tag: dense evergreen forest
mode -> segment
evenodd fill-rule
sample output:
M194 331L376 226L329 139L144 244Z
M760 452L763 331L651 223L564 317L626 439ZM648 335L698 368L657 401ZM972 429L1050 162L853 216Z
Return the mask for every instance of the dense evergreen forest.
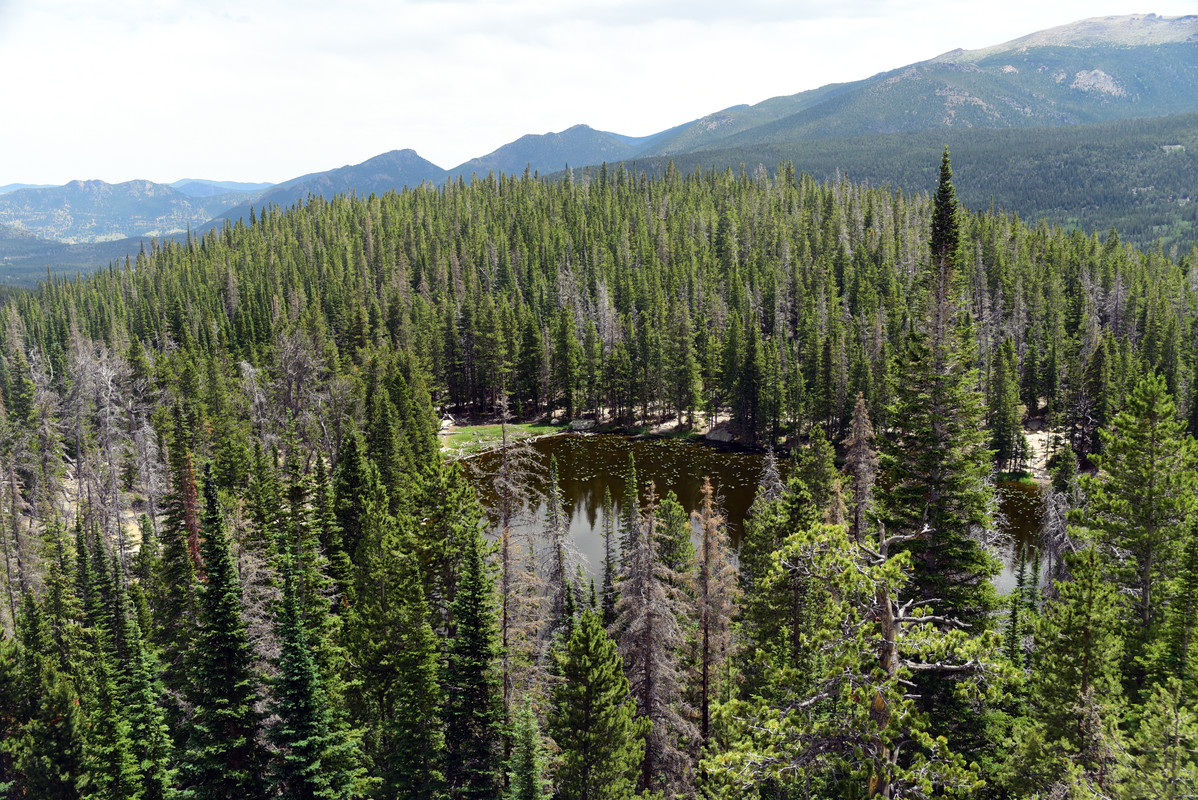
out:
M857 182L903 187L929 187L936 181L936 164L925 155L946 143L954 151L953 165L962 205L971 209L997 208L1015 212L1033 224L1043 219L1084 231L1118 229L1121 240L1147 250L1160 243L1167 254L1176 246L1182 255L1193 246L1198 228L1198 207L1192 197L1198 153L1198 115L1191 113L1094 124L1040 128L961 128L755 144L673 156L677 167L684 170L697 166L795 162L819 179L844 174ZM650 157L637 160L641 168L664 169L668 160Z
M0 533L4 562L0 604L0 798L604 798L1193 797L1198 788L1198 660L1191 645L1198 618L1198 352L1198 248L1175 258L1104 238L958 210L947 150L933 195L906 196L846 182L822 184L792 170L648 175L604 168L551 181L527 175L462 181L382 196L321 198L158 248L94 275L7 296L0 327ZM726 413L745 444L790 452L785 482L771 453L737 553L710 487L695 517L631 473L625 514L604 531L606 562L583 574L567 539L555 470L517 443L503 451L487 509L437 446L437 421L441 412L480 418L590 417L626 427ZM1028 419L1058 433L1041 548L1020 558L1016 591L997 594L995 475L1024 469Z

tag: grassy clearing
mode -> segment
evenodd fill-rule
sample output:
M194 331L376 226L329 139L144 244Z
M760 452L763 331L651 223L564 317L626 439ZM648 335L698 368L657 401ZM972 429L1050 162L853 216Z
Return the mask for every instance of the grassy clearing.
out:
M1006 483L1017 483L1031 485L1036 485L1038 482L1031 473L1024 471L1018 472L1001 472L996 475L996 481Z
M502 425L457 426L450 435L442 437L442 449L450 458L458 458L487 451L498 447L502 439ZM514 423L507 425L509 439L517 439L559 433L565 430L564 426L537 422L525 424Z

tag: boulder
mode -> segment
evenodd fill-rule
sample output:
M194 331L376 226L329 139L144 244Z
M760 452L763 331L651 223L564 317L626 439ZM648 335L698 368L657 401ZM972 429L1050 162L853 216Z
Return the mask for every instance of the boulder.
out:
M590 419L574 419L569 424L569 429L573 431L585 431L590 430L595 426L595 421Z
M705 434L705 438L710 441L722 443L729 443L733 441L733 435L731 431L726 428L714 428Z

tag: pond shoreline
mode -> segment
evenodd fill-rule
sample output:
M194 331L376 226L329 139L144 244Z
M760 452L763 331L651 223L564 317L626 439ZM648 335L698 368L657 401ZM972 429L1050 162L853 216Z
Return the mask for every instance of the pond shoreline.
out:
M594 565L602 562L600 531L605 517L604 492L609 489L617 519L621 519L627 488L625 482L629 454L635 454L638 482L642 489L652 481L659 499L673 490L687 512L698 509L703 478L711 478L732 539L738 543L744 519L756 495L764 460L763 453L698 439L639 432L634 436L612 431L570 431L567 426L554 426L554 430L527 438L542 468L531 479L543 482L551 454L557 457L559 487L568 516L572 540ZM1015 582L1015 555L1021 547L1034 546L1040 524L1042 484L1026 478L996 482L996 498L1003 516L1002 541L995 550L1004 567L993 582L1000 591L1009 591ZM495 449L461 456L459 465L485 505L494 505L490 476L500 458ZM534 527L544 523L545 506L542 500L529 521ZM783 478L789 473L789 459L778 459Z
M731 434L728 414L721 414L708 426L701 420L697 425L686 425L673 418L651 425L623 425L615 423L596 425L593 419L583 418L567 421L562 417L555 417L547 421L545 416L522 422L509 422L509 440L532 441L568 433L592 435L619 435L635 440L673 440L694 442L721 452L763 454L769 450L769 446L755 446ZM453 462L501 449L502 438L495 435L478 435L468 447L451 445L452 437L496 428L503 424L487 419L441 427L442 453ZM729 432L729 438L708 438L707 434L714 429ZM572 427L579 422L592 423L586 427ZM777 452L789 452L789 446L781 446ZM537 433L529 433L529 429L535 429ZM551 426L553 430L543 430Z
M684 425L672 417L658 424L643 426L629 426L612 423L575 429L571 424L580 421L595 423L586 417L570 421L556 417L546 422L544 416L525 422L510 422L509 440L533 441L569 433L592 435L619 435L635 440L673 440L693 442L720 452L733 453L764 454L773 448L778 455L789 455L794 446L787 441L775 448L765 445L754 445L733 434L728 414L721 414L709 425ZM1037 426L1025 423L1022 428L1028 444L1028 461L1025 475L1039 485L1046 486L1052 482L1048 470L1052 433ZM442 452L450 462L466 459L501 449L502 438L479 436L472 449L449 446L449 439L455 434L497 427L502 423L480 421L474 424L454 425L442 429ZM712 430L727 431L730 438L708 438ZM537 433L527 433L529 428L538 429ZM1016 480L1017 476L1013 474L1007 479Z

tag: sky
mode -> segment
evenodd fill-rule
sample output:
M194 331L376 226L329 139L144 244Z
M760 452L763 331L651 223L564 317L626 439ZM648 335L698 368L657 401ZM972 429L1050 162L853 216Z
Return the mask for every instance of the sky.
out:
M1155 7L1140 8L1106 0L967 0L308 0L0 0L0 183L61 184L74 179L175 181L182 178L274 182L362 161L389 150L408 148L447 169L529 133L560 131L577 123L632 136L650 134L727 107L859 79L960 48L976 49L1091 16L1152 12L1172 16L1198 12L1197 0L1155 0Z

